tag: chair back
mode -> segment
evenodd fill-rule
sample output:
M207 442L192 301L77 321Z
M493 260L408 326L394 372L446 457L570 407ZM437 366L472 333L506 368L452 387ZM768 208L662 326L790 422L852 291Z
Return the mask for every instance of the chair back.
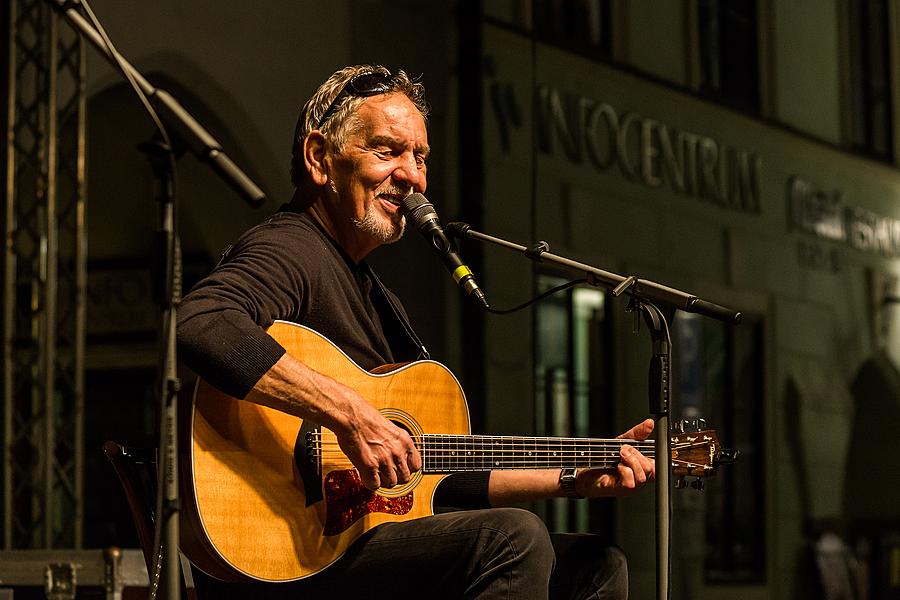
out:
M157 483L156 459L154 450L135 449L110 440L103 444L103 450L119 479L126 497L144 557L148 573L152 576L156 571L156 563L161 557L155 556L154 537Z

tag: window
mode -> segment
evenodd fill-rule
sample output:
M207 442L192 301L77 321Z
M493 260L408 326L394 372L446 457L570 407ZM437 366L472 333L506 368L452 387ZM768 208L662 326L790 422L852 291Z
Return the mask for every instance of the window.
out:
M887 0L848 0L848 30L849 128L850 144L853 149L876 158L891 161L893 157L890 81L889 14Z
M609 437L612 424L612 404L610 375L610 327L607 319L605 292L594 288L574 288L565 293L558 294L540 303L536 309L535 411L536 435L560 437ZM610 502L571 502L566 499L555 499L538 508L551 530L566 531L612 530L612 506ZM539 289L544 291L566 280L542 275L539 279Z
M676 524L689 530L691 535L705 528L705 553L704 570L707 581L715 583L757 583L765 580L765 529L763 431L764 378L762 322L746 314L741 326L733 327L693 314L678 312L674 322L673 354L677 404L672 411L675 418L706 418L709 427L716 430L722 447L739 449L742 455L735 464L721 467L716 478L707 485L702 495L679 494L674 497L679 514Z
M602 59L609 58L611 50L610 35L610 0L534 0L534 21L536 37L564 48L594 58Z
M716 99L739 108L756 112L760 111L760 79L757 4L756 0L698 0L698 43L700 70L699 91Z

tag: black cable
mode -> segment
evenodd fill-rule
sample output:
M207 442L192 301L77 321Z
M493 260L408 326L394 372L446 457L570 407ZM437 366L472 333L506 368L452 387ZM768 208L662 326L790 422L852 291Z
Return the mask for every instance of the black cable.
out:
M159 132L168 161L171 177L168 183L172 188L167 192L171 196L173 204L173 227L177 217L176 192L176 166L171 139L163 123L144 92L135 80L130 70L123 64L117 51L102 25L90 6L88 0L80 0L80 4L89 20L100 36L107 51L117 67L129 83ZM157 484L156 513L157 517L154 532L153 573L149 573L148 599L153 600L157 597L159 581L162 567L162 524L167 517L163 513L163 470L157 461L159 477ZM176 235L171 238L170 256L175 256L177 241ZM171 334L170 328L166 328L166 339L161 340L164 348L168 347L169 342L168 338Z
M517 306L509 309L501 309L487 308L486 310L492 314L505 315L521 310L552 295L570 288L583 283L587 283L587 278L580 278L582 279L572 280L563 284L556 286Z

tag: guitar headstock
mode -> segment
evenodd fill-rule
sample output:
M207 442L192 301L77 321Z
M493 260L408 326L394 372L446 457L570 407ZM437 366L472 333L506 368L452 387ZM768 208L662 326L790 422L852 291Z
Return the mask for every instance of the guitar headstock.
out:
M675 479L675 488L686 488L685 478L689 476L698 478L690 483L692 487L699 490L703 489L703 479L715 476L719 466L733 463L739 456L739 451L731 449L722 449L715 430L705 428L705 421L701 419L689 421L679 421L673 430L671 438L672 472Z

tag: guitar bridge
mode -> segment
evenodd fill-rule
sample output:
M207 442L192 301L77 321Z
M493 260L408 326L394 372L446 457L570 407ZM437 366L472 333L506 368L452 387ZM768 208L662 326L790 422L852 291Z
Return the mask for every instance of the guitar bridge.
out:
M307 507L323 499L321 472L321 431L319 427L305 419L296 437L294 448L294 463L304 488Z
M320 458L321 454L320 450L322 445L319 442L320 436L320 432L317 428L311 431L307 431L305 435L306 445L306 456L310 466L314 469L317 475L321 476L321 462Z

